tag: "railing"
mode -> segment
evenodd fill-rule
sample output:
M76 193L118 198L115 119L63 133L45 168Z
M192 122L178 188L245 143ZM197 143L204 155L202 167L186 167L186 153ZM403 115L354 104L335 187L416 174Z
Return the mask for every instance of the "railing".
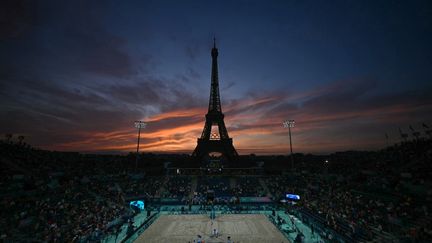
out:
M154 213L156 214L151 215L148 219L135 230L133 234L129 235L128 235L120 242L123 243L131 243L135 241L153 222L159 217L159 213Z
M284 237L293 242L294 242L294 239L289 236L289 232L285 231L282 227L282 225L279 225L276 220L272 215L268 214L269 215L266 215L270 222L277 227L280 232L284 235Z
M296 210L293 212L298 214L299 218L303 218L302 222L308 225L314 224L318 232L325 233L331 233L334 238L340 242L363 242L367 241L367 237L363 234L359 233L354 236L349 236L348 232L350 230L348 226L343 222L337 220L337 224L343 233L333 230L326 226L326 220L323 218L313 213L312 213L305 209L301 210ZM306 217L306 220L303 219Z

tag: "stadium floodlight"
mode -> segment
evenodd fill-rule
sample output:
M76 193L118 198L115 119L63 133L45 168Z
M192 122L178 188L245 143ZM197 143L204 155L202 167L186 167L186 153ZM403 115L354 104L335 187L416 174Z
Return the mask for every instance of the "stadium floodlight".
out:
M295 126L295 121L293 120L288 120L283 122L283 126L286 128L291 128Z
M142 129L140 128L145 128L147 124L145 122L141 121L135 121L134 123L136 128Z
M136 153L137 153L136 157L136 161L135 165L136 169L137 169L139 154L140 135L140 133L141 129L145 128L147 124L148 123L146 123L142 121L135 121L134 124L137 129L138 127L138 133L137 148Z
M325 174L327 177L329 168L329 165L330 167L329 162L327 158L324 162Z
M292 149L292 144L291 131L291 127L292 129L295 125L295 121L293 120L287 120L283 122L283 124L284 128L288 128L289 132L290 145L291 159L291 165L293 171L294 169L294 161Z

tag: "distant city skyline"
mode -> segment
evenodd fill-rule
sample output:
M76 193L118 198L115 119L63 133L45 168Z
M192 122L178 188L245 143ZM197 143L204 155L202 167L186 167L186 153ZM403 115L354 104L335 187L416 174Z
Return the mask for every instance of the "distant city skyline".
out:
M147 121L147 127L141 131L140 152L192 153L203 128L210 90L211 60L210 51L216 36L219 53L219 77L222 107L228 131L239 154L289 154L288 132L282 125L284 120L295 119L296 127L292 129L293 151L305 153L326 153L348 150L373 150L386 147L386 133L390 144L400 141L399 129L411 134L410 126L422 132L422 123L432 126L432 4L428 1L155 1L44 1L19 0L5 2L0 19L0 132L26 136L24 141L35 147L52 150L88 152L132 152L136 150L135 120Z

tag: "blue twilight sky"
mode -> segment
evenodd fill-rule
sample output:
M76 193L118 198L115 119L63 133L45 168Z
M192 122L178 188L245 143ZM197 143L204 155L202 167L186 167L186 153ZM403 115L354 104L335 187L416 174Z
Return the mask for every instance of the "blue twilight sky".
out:
M293 137L295 151L321 153L351 149L376 149L385 146L385 132L389 135L390 143L399 141L399 127L403 132L410 133L409 125L419 131L432 125L432 5L430 1L129 1L47 1L17 0L0 3L0 132L24 135L29 143L37 147L51 149L90 152L132 151L134 146L136 134L132 121L140 119L150 122L143 135L142 150L160 152L191 152L202 130L209 96L212 39L216 36L219 53L219 75L223 110L228 131L240 153L284 153L288 150L287 131L282 128L282 120L296 119Z

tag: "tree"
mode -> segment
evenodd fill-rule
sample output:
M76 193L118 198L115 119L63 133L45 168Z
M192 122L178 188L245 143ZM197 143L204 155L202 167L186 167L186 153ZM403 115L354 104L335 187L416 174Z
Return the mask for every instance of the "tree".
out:
M5 138L7 143L9 143L11 140L13 136L13 134L5 134Z
M21 135L19 136L18 137L19 144L22 144L24 139L24 136Z

